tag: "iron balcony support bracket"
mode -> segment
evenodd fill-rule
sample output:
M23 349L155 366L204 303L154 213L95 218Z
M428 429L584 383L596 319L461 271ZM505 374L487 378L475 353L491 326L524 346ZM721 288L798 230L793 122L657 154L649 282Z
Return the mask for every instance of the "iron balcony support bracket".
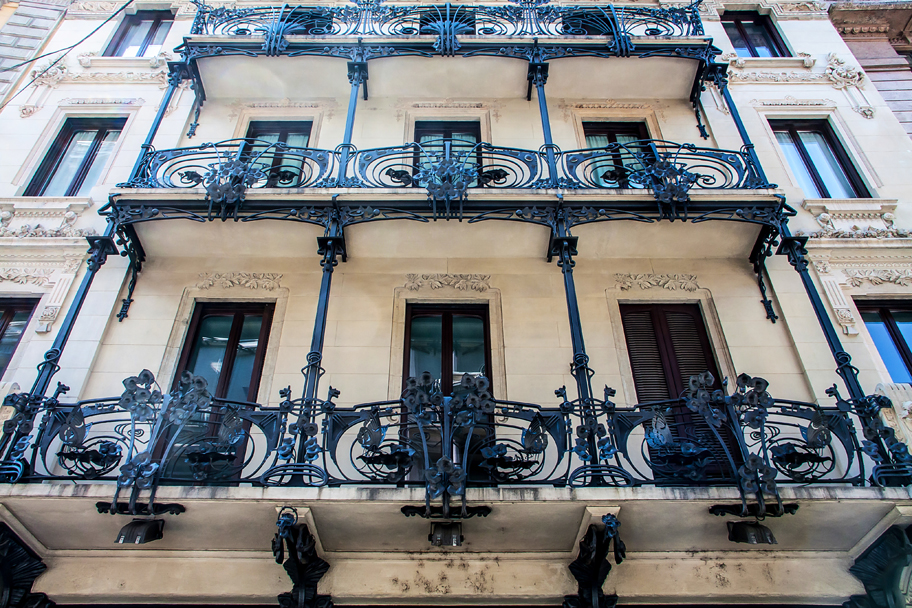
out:
M331 596L317 594L318 583L331 566L316 554L316 539L305 524L299 523L297 511L291 507L283 507L276 522L277 530L272 542L272 551L277 564L282 564L293 584L292 592L278 595L278 603L281 608L333 608L333 603Z
M754 272L757 277L758 287L761 294L761 302L764 307L766 314L766 318L775 324L779 318L776 314L773 307L772 302L767 295L767 287L764 278L766 271L765 260L769 257L773 255L773 246L779 243L777 242L778 233L772 228L768 226L762 230L755 243L749 259L752 265Z
M578 591L576 595L565 596L562 608L615 608L619 599L617 595L605 595L602 587L612 567L607 558L613 547L614 559L616 564L620 565L626 557L626 546L619 536L620 523L615 515L609 514L602 517L603 529L591 524L580 541L578 556L568 567L578 585Z
M134 292L138 276L142 269L142 265L145 260L145 252L132 225L128 224L117 228L117 244L124 248L120 253L123 256L129 258L129 262L128 272L130 276L128 288L127 297L122 300L122 306L120 311L116 315L119 322L122 322L128 315L129 309L134 300L132 296Z
M52 608L57 605L43 593L32 593L32 587L35 580L47 570L47 566L34 551L29 548L5 523L0 523L0 579L3 583L3 591L0 595L0 608Z

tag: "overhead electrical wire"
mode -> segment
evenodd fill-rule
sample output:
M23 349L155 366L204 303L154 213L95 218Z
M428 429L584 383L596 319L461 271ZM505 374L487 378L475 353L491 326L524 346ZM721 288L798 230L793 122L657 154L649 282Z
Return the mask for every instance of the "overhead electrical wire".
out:
M67 47L43 54L29 60L5 67L0 69L0 71L10 71L33 63L43 58L60 53L63 53L47 67L37 74L6 101L0 107L0 112L20 94L46 73L65 57L74 48L78 46L87 40L134 2L134 0L128 0L126 3L113 13L93 30L77 42Z

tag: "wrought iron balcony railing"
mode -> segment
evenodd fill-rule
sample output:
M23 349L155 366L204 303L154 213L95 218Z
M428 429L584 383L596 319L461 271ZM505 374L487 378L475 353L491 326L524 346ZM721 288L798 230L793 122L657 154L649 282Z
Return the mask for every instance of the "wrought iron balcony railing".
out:
M662 206L671 208L687 203L690 190L774 188L764 180L747 151L724 150L653 140L610 144L606 147L567 151L548 145L537 151L502 147L487 143L468 144L453 140L440 140L363 150L341 146L334 151L288 146L284 144L238 139L185 148L145 151L135 178L119 187L132 188L176 188L205 187L209 218L238 218L247 190L269 188L422 188L435 209L441 204L448 212L461 204L471 189L629 189L650 191Z
M435 36L434 49L442 55L454 55L461 47L460 39L469 38L535 37L546 38L573 36L606 37L615 54L626 55L634 48L630 37L684 37L705 35L698 8L700 0L684 7L662 8L605 5L590 7L552 6L545 0L512 0L509 4L497 6L436 5L422 6L395 6L372 0L355 0L349 5L334 7L289 5L249 8L215 8L197 1L198 11L191 30L192 35L233 37L235 42L242 38L262 39L262 51L268 55L284 54L288 47L288 36L413 38L417 36Z
M408 379L401 399L343 407L333 403L339 392L331 388L327 399L290 399L290 388L281 390L283 401L277 408L212 398L203 379L185 373L171 393L163 393L149 370L126 379L122 396L62 404L58 395L35 404L27 394L11 395L6 401L16 412L4 425L2 447L12 458L0 463L0 482L76 481L117 481L112 510L153 513L171 507L136 502L142 492L163 484L335 486L345 484L364 485L425 486L428 514L439 497L445 511L451 498L461 501L464 517L466 487L527 484L578 487L693 486L736 486L746 495L766 496L778 503L769 509L782 513L776 484L892 484L910 481L912 457L880 419L879 409L890 406L887 399L843 400L833 388L834 407L772 398L763 379L740 375L733 395L715 388L710 374L690 378L690 388L677 400L620 407L609 401L614 392L606 387L604 399L569 400L564 388L557 390L558 404L546 406L495 399L486 378L466 375L447 397L429 375ZM129 504L117 506L121 491L131 491ZM22 423L35 414L37 426Z

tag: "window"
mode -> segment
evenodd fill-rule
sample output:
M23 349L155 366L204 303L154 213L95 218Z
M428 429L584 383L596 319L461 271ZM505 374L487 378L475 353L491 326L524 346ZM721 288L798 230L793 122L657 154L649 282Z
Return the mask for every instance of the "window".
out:
M665 443L646 443L652 470L657 482L674 485L684 482L680 465L686 463L699 467L705 479L736 476L729 459L733 458L736 469L741 462L740 448L731 430L723 426L718 432L724 447L703 417L690 411L681 401L676 401L688 386L690 377L709 371L715 379L714 388L722 388L699 306L691 304L646 305L621 305L620 310L638 400L641 404L668 401L673 403L653 405L653 420L645 425L647 430L666 437Z
M722 24L739 57L786 57L790 56L784 43L768 17L754 12L725 12L722 17Z
M449 140L453 147L464 151L473 148L480 140L480 124L476 121L416 121L414 138L417 143L422 144L425 149L438 149L442 151L444 146L444 140Z
M244 155L250 158L256 158L256 164L268 174L266 187L293 187L300 183L303 166L304 157L292 151L284 153L277 147L269 148L271 144L284 144L289 148L304 148L308 146L312 125L311 121L252 121L248 128Z
M173 14L169 11L139 11L133 15L125 17L111 42L105 51L103 56L134 57L151 57L160 53L165 39L173 21Z
M272 303L241 304L201 303L196 306L189 328L188 336L179 365L179 372L185 370L208 380L208 389L214 397L243 402L256 402L257 395L274 307Z
M86 196L96 184L102 171L108 162L127 119L103 119L71 118L66 121L24 194L26 196Z
M36 300L16 299L0 299L0 377L5 372L33 312L36 304Z
M861 179L826 120L806 121L789 121L771 120L770 124L789 165L797 179L807 198L866 198L870 196Z
M458 385L464 374L481 375L487 376L490 369L490 337L488 310L487 305L430 305L408 304L406 309L405 362L406 377L418 377L426 371L438 382L444 395L452 395L454 385Z
M912 303L894 303L881 304L871 303L859 303L858 308L867 329L894 383L912 383Z
M587 148L605 148L612 144L617 144L615 152L592 163L588 169L593 182L603 188L619 188L644 187L637 183L631 184L628 180L631 173L643 167L642 163L633 155L637 153L645 153L652 157L651 150L642 144L636 145L627 145L649 138L645 123L636 122L583 122L583 128Z
M647 402L677 399L687 387L690 376L710 371L716 379L718 386L720 377L712 354L699 306L691 304L646 305L633 305L621 304L620 309L638 401Z

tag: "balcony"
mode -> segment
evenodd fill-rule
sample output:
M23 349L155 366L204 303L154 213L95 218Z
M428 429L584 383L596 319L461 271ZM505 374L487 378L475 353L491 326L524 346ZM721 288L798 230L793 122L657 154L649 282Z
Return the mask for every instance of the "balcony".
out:
M554 70L552 89L559 96L598 97L605 95L594 83L625 82L624 90L612 92L613 98L693 97L718 51L705 36L697 3L675 8L601 5L588 8L557 6L544 2L524 1L497 6L457 6L449 5L407 6L358 1L344 7L282 6L231 9L215 8L200 3L190 35L179 49L202 99L234 98L274 93L279 98L299 98L336 93L344 97L344 78L332 79L337 59L359 62L398 57L396 62L371 63L370 89L378 97L421 96L431 89L443 95L510 97L525 92L526 63L575 58L573 64ZM604 62L615 57L654 58L648 62ZM311 75L291 82L282 76L293 70ZM439 58L460 56L469 60L443 63ZM257 61L260 56L280 58L269 62ZM497 72L497 79L478 77ZM250 86L238 88L238 77Z
M699 220L736 215L729 202L699 203L691 200L690 194L734 196L763 203L773 185L766 183L746 151L723 150L654 140L645 140L597 148L563 151L553 145L534 150L507 148L485 143L470 145L449 139L364 150L341 146L334 151L239 139L185 148L145 151L136 177L118 187L116 207L123 207L147 197L158 201L155 211L123 218L135 222L182 217L199 221L226 220L288 219L310 221L305 213L293 213L283 208L296 199L325 200L338 195L371 191L370 196L422 217L478 221L502 216L504 196L553 200L556 192L594 194L618 204L610 210L591 209L591 220L628 219L646 221L661 219ZM274 210L275 200L247 200L247 195L261 190L282 202L283 210ZM181 190L188 190L198 195L189 199ZM176 196L180 205L165 202Z

